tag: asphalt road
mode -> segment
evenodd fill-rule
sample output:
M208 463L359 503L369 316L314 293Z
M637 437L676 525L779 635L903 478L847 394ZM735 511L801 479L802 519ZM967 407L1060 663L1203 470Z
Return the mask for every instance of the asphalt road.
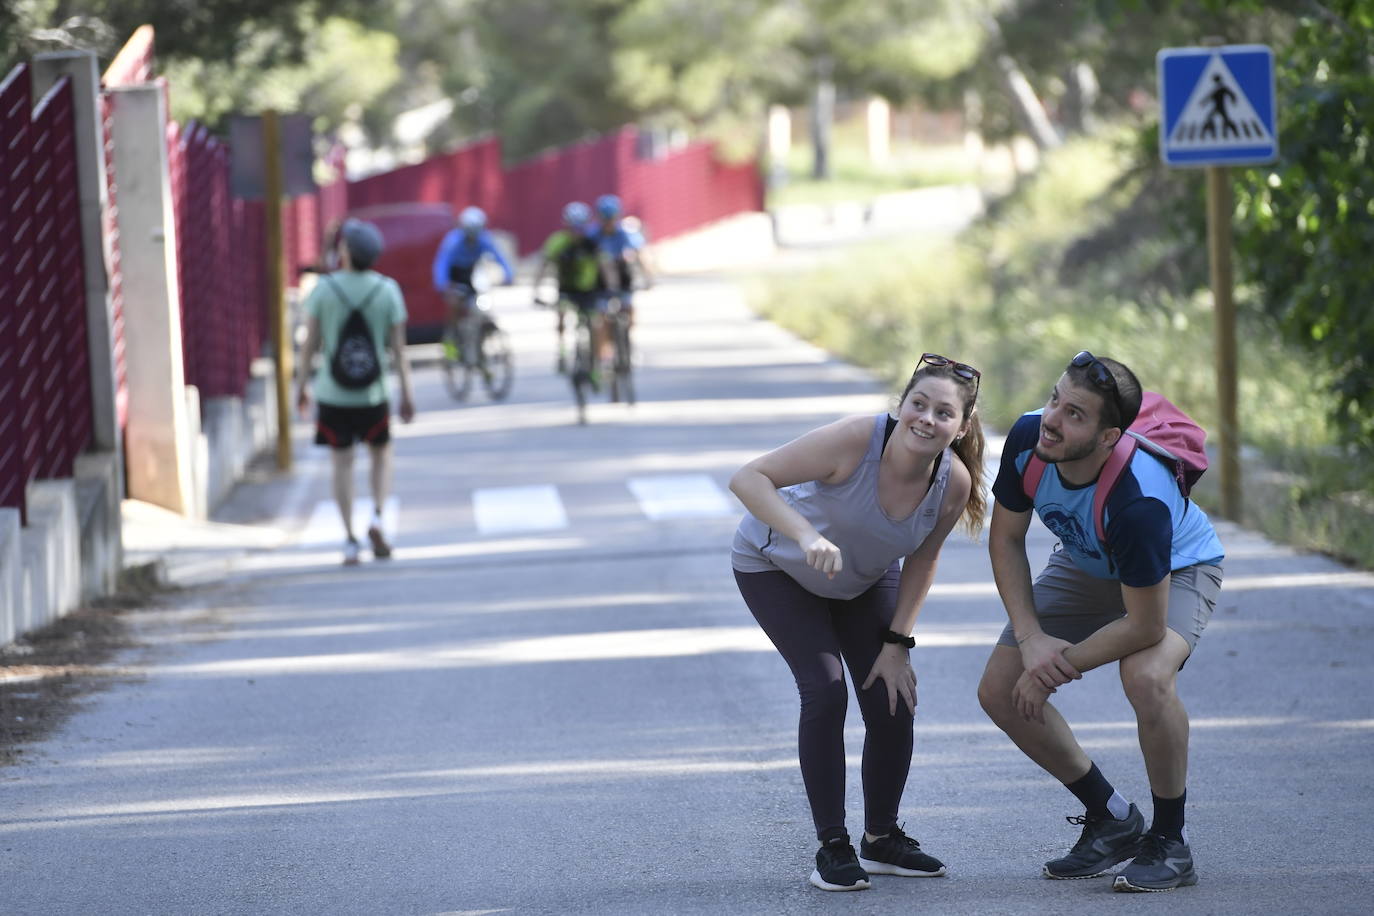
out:
M1074 911L1217 913L1366 913L1374 886L1374 664L1374 578L1222 525L1228 555L1221 607L1180 681L1193 720L1189 823L1202 883L1164 896L1113 895L1108 881L1046 882L1038 869L1076 840L1074 799L1020 755L978 710L974 688L1003 620L983 546L952 536L919 627L917 745L903 809L906 830L950 866L947 879L878 878L869 892L826 895L805 883L815 846L795 758L796 694L785 666L754 626L729 575L728 544L740 510L724 485L743 461L837 415L885 410L890 396L870 378L748 314L737 287L723 278L668 281L641 299L639 405L594 404L589 426L577 427L565 382L552 373L550 318L505 290L497 310L518 344L518 377L509 402L452 404L431 365L420 365L420 418L398 432L394 560L342 569L324 465L302 436L295 477L242 486L222 516L281 533L274 549L221 549L233 570L141 624L149 649L125 659L141 676L98 695L24 763L0 771L0 914L765 913L1059 913ZM1148 812L1148 793L1129 708L1111 669L1062 690L1060 705L1107 776ZM850 830L858 832L860 718L850 710ZM1040 557L1051 544L1038 527L1031 545Z

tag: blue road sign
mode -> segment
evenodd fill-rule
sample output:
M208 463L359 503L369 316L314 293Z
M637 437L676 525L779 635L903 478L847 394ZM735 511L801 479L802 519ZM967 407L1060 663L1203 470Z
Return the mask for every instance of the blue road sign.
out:
M1237 45L1216 47L1166 48L1157 53L1157 68L1161 105L1160 156L1167 165L1178 167L1257 164L1274 161L1278 153L1273 57L1271 49L1262 45Z

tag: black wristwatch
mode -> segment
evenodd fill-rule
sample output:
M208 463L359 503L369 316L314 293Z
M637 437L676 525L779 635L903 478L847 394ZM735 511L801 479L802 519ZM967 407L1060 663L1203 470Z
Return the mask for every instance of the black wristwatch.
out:
M913 636L905 636L890 629L886 629L882 635L882 641L885 643L901 645L909 649L914 648L915 640Z

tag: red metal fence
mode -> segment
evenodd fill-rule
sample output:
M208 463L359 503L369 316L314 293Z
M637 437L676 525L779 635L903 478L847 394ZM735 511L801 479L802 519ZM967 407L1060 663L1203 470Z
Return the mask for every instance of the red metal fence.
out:
M578 199L590 203L603 193L619 194L629 212L638 216L653 239L670 237L735 214L763 209L764 185L754 162L728 166L717 159L712 143L697 143L661 156L641 157L638 130L629 127L599 138L553 151L507 168L502 168L499 138L488 139L446 155L348 184L348 208L400 202L447 203L456 210L474 204L487 210L493 227L512 232L522 253L533 251L558 227L564 203Z
M404 202L444 202L454 205L456 210L469 205L481 207L494 215L502 204L505 189L500 139L493 137L472 144L450 153L436 156L419 163L348 183L347 202L349 210L366 206Z
M24 510L24 488L29 478L25 463L25 402L22 396L26 373L21 371L21 361L27 363L27 324L22 322L21 292L30 282L22 269L31 256L25 243L31 224L29 216L29 164L27 139L30 116L30 82L27 68L22 65L14 69L0 85L0 135L7 139L0 147L0 238L9 242L0 246L0 506Z
M39 400L36 478L71 477L76 456L86 449L92 438L93 413L88 348L85 279L78 184L73 92L70 80L63 77L40 101L34 112L34 169L32 178L35 191L36 306L40 384L36 396Z
M614 134L546 153L511 168L505 172L506 192L504 205L496 216L496 222L516 235L522 253L536 249L548 235L559 227L562 207L570 200L582 200L590 205L600 194L618 192L618 178L623 158L633 152L634 137L632 131L621 131Z
M91 439L91 400L88 361L71 84L64 77L33 107L31 73L22 63L0 85L0 136L5 137L0 162L0 234L5 241L0 258L0 506L17 508L26 516L25 487L35 478L70 476L75 457Z

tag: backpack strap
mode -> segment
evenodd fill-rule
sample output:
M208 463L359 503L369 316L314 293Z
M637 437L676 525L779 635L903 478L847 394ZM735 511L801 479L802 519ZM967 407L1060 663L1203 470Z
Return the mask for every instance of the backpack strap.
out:
M365 308L382 285L381 279L370 289L360 304L354 305L331 274L323 274L324 278L339 299L352 311L360 310Z
M1093 499L1093 514L1096 534L1099 541L1105 544L1106 540L1104 519L1106 503L1111 493L1134 454L1139 443L1135 436L1130 434L1121 436L1099 474ZM1022 472L1022 489L1026 496L1033 501L1047 467L1046 463L1032 452Z
M1107 500L1134 455L1139 443L1135 435L1123 434L1118 441L1098 476L1093 503L1093 512L1096 534L1099 541L1105 545L1106 541L1104 518Z
M1034 498L1046 469L1047 464L1032 452L1022 472L1022 488L1027 498L1034 502Z

